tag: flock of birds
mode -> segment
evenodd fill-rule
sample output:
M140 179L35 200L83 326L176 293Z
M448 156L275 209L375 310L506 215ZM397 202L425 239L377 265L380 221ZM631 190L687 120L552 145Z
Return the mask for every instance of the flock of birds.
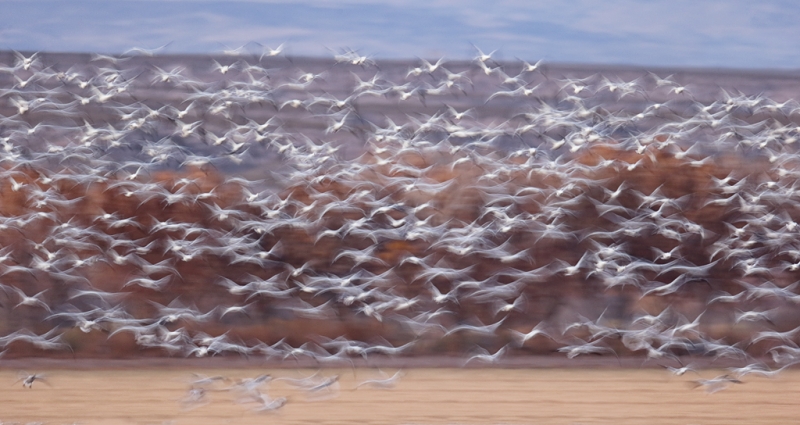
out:
M234 394L234 402L241 404L256 405L251 410L257 412L273 412L284 406L289 400L288 396L271 397L268 392L270 383L283 382L290 388L300 392L307 401L312 402L326 400L337 397L340 390L340 377L337 373L329 376L322 375L318 371L310 376L298 378L288 376L274 377L268 374L263 374L253 377L237 379L233 379L223 376L209 376L194 374L189 381L189 389L186 396L180 400L182 407L187 410L206 405L210 402L210 393L228 392ZM363 388L380 389L393 389L404 373L401 369L393 375L389 376L381 371L381 377L362 380L351 389L355 391Z
M741 365L716 378L694 381L710 393L739 382L744 375L772 376L798 362L800 260L797 150L800 104L718 89L709 94L669 76L643 72L631 79L575 71L562 73L544 63L499 62L481 51L472 61L422 60L413 65L378 63L351 50L317 61L285 57L279 47L251 57L243 50L211 58L157 56L138 50L122 56L90 55L62 64L58 55L9 52L0 66L0 222L1 348L6 356L37 354L107 356L128 342L143 353L191 357L235 355L308 364L353 365L387 357L455 354L463 365L501 363L510 357L557 352L571 358L586 355L633 357L660 364L677 376L696 370L685 361L724 359ZM266 411L281 407L287 400L268 398L256 390L266 379L255 378L244 391ZM202 400L211 379L194 386L187 400Z
M232 395L232 401L238 404L248 405L251 411L258 413L267 412L275 412L286 404L291 396L300 397L308 402L316 402L336 398L341 390L339 374L323 375L319 370L309 376L297 377L291 375L276 377L269 374L261 374L253 377L233 378L219 375L211 376L193 373L187 381L188 387L184 396L177 401L183 410L191 410L210 404L215 397L211 394L227 393ZM405 372L401 369L390 376L379 369L380 376L361 380L348 389L354 391L368 389L379 390L393 389ZM32 374L21 370L14 385L21 383L24 388L32 389L35 382L52 387L47 374L38 373ZM271 384L284 383L284 388L277 389L287 395L276 397L271 396Z

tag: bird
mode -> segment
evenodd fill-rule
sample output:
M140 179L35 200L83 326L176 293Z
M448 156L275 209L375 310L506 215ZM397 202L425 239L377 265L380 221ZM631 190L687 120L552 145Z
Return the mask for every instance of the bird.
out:
M186 396L180 400L181 406L182 404L184 410L190 410L201 406L209 403L209 402L206 396L208 391L204 388L197 388L193 387L188 389Z
M479 48L473 44L473 48L477 51L477 55L472 59L480 63L484 63L488 61L492 60L492 55L497 52L494 50L492 51L487 54L485 53Z
M307 387L307 391L311 393L318 392L325 389L331 389L334 385L338 383L339 379L339 375L337 374L326 378L321 380L308 388Z
M477 347L476 351L477 353L470 356L465 360L462 366L467 366L471 362L477 360L488 363L497 363L505 354L508 349L508 344L499 349L493 354L491 354L485 349L481 347Z
M702 379L691 381L693 388L703 388L707 394L712 394L727 389L733 384L742 384L742 381L727 374L709 379Z
M228 73L233 70L237 70L241 65L240 61L236 61L228 65L223 65L215 60L212 60L213 64L214 64L212 68L213 70L218 72L223 75Z
M373 388L385 389L389 389L394 388L402 377L405 376L405 372L402 370L398 370L396 373L389 377L381 378L368 379L360 382L353 388L358 389L367 386Z
M773 370L762 364L750 364L746 366L738 368L728 368L728 371L738 379L748 375L756 375L764 377L773 378L780 374L785 369L797 364L799 361L795 360L784 365L777 369Z
M13 51L15 58L16 62L15 67L20 68L26 71L30 70L34 66L38 66L41 62L39 58L39 52L35 52L29 56L26 57L25 55L17 51Z
M122 53L122 57L129 56L136 56L138 55L151 57L159 53L165 49L174 42L171 41L159 47L151 49L136 47L129 49Z
M442 293L433 283L429 282L426 286L429 291L430 291L433 301L438 304L443 304L451 301L458 304L458 297L457 290L453 289L446 293Z
M476 334L487 335L494 335L496 331L503 323L506 319L506 316L504 318L490 325L468 325L466 324L458 325L447 330L445 337L458 332L471 332Z
M517 340L517 344L520 346L524 346L528 341L541 335L551 339L554 339L547 332L543 330L545 326L545 322L540 322L531 329L531 331L524 333L511 329L510 331L513 337Z
M285 405L289 400L285 397L279 397L274 399L270 399L262 395L260 399L261 405L251 410L257 412L261 412L274 411L279 409Z
M273 49L265 46L265 50L264 52L259 59L261 60L265 57L272 57L280 55L284 51L285 47L285 43L282 43Z
M22 382L24 388L30 389L35 381L39 381L49 386L50 386L46 379L44 374L36 373L38 374L29 374L25 372L21 372L17 375L21 376L14 383Z
M677 368L664 365L660 365L665 369L675 376L682 376L689 372L693 372L699 375L699 372L690 365L685 366L681 363L681 367Z
M9 290L15 293L19 296L20 300L13 308L15 309L21 306L37 307L42 308L49 313L52 311L48 303L45 302L42 298L43 294L47 292L50 289L45 289L32 296L27 296L21 289L11 286L3 286L2 289L7 291Z
M571 359L583 354L601 355L609 353L613 354L618 358L616 351L609 347L600 345L600 341L599 339L592 342L587 342L583 341L583 344L569 345L558 348L557 351L566 353L567 358Z
M533 64L531 64L525 61L521 61L522 65L522 71L525 72L530 72L541 71L541 68L543 60L541 59L539 60Z

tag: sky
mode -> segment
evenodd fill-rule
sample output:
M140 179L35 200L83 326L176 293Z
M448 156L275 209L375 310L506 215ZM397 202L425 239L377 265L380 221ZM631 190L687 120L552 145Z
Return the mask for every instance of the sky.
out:
M244 46L253 53L263 46L274 48L284 43L286 54L298 56L327 56L346 48L377 59L398 59L429 58L468 59L476 56L476 47L501 59L571 63L682 67L768 69L800 69L800 3L786 0L608 0L599 1L579 0L316 0L277 1L269 0L230 1L180 0L0 0L0 50L121 53L135 47L151 49L168 44L161 52L211 54Z

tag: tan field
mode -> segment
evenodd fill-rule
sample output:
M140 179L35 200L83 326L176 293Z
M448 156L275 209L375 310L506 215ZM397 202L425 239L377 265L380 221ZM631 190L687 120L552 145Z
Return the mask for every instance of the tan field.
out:
M774 379L750 376L722 391L707 395L702 388L692 389L692 382L698 375L674 377L661 369L409 369L393 389L355 388L358 383L381 376L375 369L323 369L321 376L341 375L337 385L313 393L292 387L285 381L274 381L261 389L272 398L287 397L289 402L274 412L254 412L258 405L241 394L224 389L233 384L218 384L207 392L204 403L186 402L192 369L145 368L140 370L36 370L47 375L47 382L34 382L31 389L24 389L15 370L0 370L0 408L0 421L9 422L63 424L318 424L595 424L718 424L797 423L797 401L800 397L800 370L787 370ZM264 373L277 377L301 378L313 374L315 370L203 369L204 375L222 375L233 379L252 378ZM725 371L707 370L701 372L704 378L716 377ZM387 376L396 370L385 369Z

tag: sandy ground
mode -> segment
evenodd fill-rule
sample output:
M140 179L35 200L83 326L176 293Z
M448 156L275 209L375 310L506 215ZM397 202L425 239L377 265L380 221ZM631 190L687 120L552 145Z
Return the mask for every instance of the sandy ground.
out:
M321 376L341 375L338 386L312 393L291 387L286 381L273 382L262 389L272 397L288 397L288 403L278 411L266 413L252 411L258 405L217 384L218 391L208 391L206 403L186 403L189 382L197 368L158 368L130 369L80 370L51 369L30 371L46 373L47 383L34 382L33 388L25 389L17 379L18 371L8 369L0 371L0 420L7 422L62 424L272 424L531 424L535 423L558 424L726 424L795 423L800 392L800 370L788 370L774 379L746 376L743 383L709 395L700 388L692 389L692 382L698 376L673 377L663 370L643 369L409 369L393 389L354 388L360 381L381 376L375 369L325 369ZM315 373L312 369L200 369L206 375L222 375L232 378L251 378L267 372L278 377L300 378ZM702 377L714 377L725 371L703 370ZM385 369L384 373L393 374L395 370Z

